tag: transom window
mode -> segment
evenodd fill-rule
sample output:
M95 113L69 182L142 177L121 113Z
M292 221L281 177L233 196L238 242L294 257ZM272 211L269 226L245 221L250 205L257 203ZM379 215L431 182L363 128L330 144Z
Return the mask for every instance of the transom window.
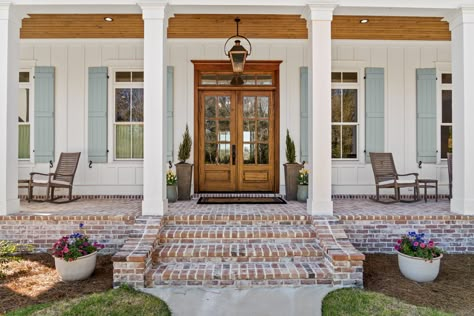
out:
M331 101L332 133L332 159L357 159L358 137L359 116L358 113L358 72L332 72L332 79Z
M227 86L231 85L231 82L235 75L232 73L202 73L200 83L201 85L210 86L214 85L223 86ZM241 74L240 77L243 81L243 86L273 86L273 78L271 73L265 74L259 73L257 74L248 73L244 74Z
M441 78L441 125L440 129L441 137L440 135L441 147L441 159L447 159L447 152L452 152L452 77L451 73L442 73Z
M143 71L120 71L115 73L114 91L115 95L114 106L115 110L114 127L115 153L115 159L122 160L143 159L144 100L143 75Z
M18 126L19 130L18 139L18 159L25 160L30 160L30 131L31 127L30 120L30 93L31 89L30 76L30 72L19 72L19 84L18 107Z

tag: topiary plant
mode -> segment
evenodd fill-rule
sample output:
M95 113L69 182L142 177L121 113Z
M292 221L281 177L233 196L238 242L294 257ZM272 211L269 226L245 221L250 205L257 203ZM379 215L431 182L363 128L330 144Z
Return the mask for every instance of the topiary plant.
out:
M186 123L186 129L184 134L183 135L183 141L181 142L179 146L178 159L181 163L185 163L188 158L189 160L191 151L192 144L192 140L189 133L188 125Z
M286 141L286 154L287 162L290 163L295 163L296 161L296 157L295 146L294 141L291 139L288 128L287 130Z

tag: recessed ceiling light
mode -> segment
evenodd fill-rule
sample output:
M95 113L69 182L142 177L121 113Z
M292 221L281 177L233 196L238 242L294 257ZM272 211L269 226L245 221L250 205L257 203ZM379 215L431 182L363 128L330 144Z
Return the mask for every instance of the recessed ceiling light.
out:
M111 17L104 17L104 21L108 22L112 22L113 20L113 18Z
M369 22L369 20L367 19L361 19L360 22L361 24L365 24Z

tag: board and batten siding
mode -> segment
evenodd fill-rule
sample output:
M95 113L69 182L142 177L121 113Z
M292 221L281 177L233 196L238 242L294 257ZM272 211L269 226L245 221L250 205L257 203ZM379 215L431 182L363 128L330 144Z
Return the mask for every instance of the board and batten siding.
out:
M88 99L88 68L110 66L125 68L137 68L132 66L143 61L143 40L21 40L21 60L28 61L35 60L37 66L50 66L55 68L55 129L55 155L57 159L61 151L83 151L75 181L75 192L79 194L141 194L143 182L143 164L139 161L114 161L107 163L96 163L89 169L86 157L88 141L87 105ZM441 184L447 184L447 172L445 164L426 164L419 170L416 161L416 68L434 68L438 63L450 63L450 44L446 42L344 41L334 40L332 50L334 65L338 64L338 69L358 69L362 79L366 67L385 68L385 133L385 149L392 152L399 172L419 172L422 177L439 179ZM300 154L300 68L308 66L307 42L303 40L252 40L253 50L251 60L283 60L280 70L280 162L285 163L285 132L288 127L296 145L296 152ZM168 65L173 67L174 83L174 128L173 151L176 155L187 122L192 132L194 128L194 96L193 59L226 59L222 52L223 41L218 39L193 40L171 39L168 43ZM373 176L370 165L365 163L364 157L357 161L333 162L333 193L374 193ZM49 172L49 164L43 163L32 164L19 162L19 178L26 179L31 171ZM364 104L359 104L359 142L362 147L364 140ZM280 190L284 190L283 169L280 165ZM109 99L109 125L113 110ZM312 166L310 161L308 166L312 172L317 172L317 166ZM110 156L113 148L109 138ZM364 94L363 82L359 94ZM446 190L442 185L441 192Z

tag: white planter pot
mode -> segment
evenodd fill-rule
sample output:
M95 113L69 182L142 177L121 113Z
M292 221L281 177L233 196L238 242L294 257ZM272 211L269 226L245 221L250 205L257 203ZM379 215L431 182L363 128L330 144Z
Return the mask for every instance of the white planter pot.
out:
M430 282L436 279L439 273L440 265L440 261L443 255L440 256L431 260L426 260L422 258L412 257L398 252L398 258L399 268L402 274L407 278L414 281L419 282Z
M97 252L94 252L88 255L80 257L74 261L69 262L64 260L61 258L54 257L55 261L55 266L60 276L63 281L74 281L87 279L94 272L96 264Z

